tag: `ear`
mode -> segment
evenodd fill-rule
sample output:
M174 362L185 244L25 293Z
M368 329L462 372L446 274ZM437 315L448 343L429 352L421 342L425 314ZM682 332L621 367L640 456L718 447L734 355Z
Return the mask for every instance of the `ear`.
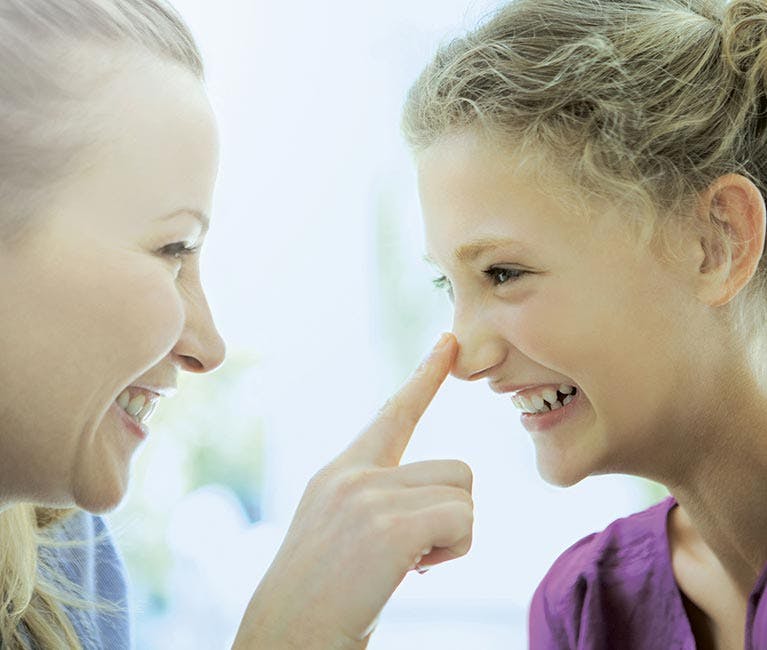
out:
M765 244L765 202L758 188L747 178L738 174L729 174L718 178L701 194L699 204L699 217L708 225L704 229L705 235L701 237L699 255L702 259L698 272L699 297L711 306L724 305L737 295L753 276L759 264Z

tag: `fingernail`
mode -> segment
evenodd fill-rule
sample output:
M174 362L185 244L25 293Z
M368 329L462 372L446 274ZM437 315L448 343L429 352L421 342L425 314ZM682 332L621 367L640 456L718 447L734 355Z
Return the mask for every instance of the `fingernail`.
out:
M415 568L418 573L422 575L428 572L430 568L431 567L422 567L417 565Z

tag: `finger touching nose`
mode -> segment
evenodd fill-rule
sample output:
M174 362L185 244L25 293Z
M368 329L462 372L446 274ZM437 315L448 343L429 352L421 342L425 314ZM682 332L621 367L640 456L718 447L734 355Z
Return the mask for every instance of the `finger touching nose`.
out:
M440 340L429 355L399 390L382 408L370 426L357 437L341 456L349 463L392 467L398 465L417 424L447 376L454 358L456 345L454 337L447 332Z
M174 355L183 369L191 372L202 373L209 372L220 366L224 362L226 351L226 346L216 327L209 307L204 295L200 294L187 306L186 321L180 338L173 351Z

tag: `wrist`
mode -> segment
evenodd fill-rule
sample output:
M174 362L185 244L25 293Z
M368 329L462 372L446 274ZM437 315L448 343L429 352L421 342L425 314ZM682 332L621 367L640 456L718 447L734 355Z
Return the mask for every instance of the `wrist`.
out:
M247 607L231 650L366 650L370 635L361 640L356 640L349 637L340 630L328 625L318 607L301 605L289 594L283 594L281 588L273 589L269 587L270 579L268 574L257 589Z

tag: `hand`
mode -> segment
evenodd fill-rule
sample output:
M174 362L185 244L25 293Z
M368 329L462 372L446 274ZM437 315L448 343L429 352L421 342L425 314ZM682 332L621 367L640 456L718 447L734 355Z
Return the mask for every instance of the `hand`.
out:
M309 483L281 547L249 605L235 643L235 648L364 649L382 608L410 569L438 564L465 555L471 546L473 521L472 472L464 462L453 460L427 461L398 466L417 423L450 371L458 347L453 335L444 335L426 360L347 449L314 476Z

